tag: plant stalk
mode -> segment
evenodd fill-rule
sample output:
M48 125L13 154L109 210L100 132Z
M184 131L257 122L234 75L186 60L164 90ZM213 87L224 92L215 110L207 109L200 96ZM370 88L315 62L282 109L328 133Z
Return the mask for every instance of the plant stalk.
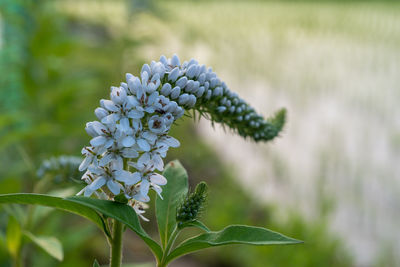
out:
M180 231L177 226L176 226L173 231L170 237L163 253L163 256L161 262L156 266L159 267L163 267L167 266L166 262L165 262L168 255Z
M119 267L121 266L122 258L122 243L123 225L122 223L114 219L113 221L112 238L110 250L110 267Z

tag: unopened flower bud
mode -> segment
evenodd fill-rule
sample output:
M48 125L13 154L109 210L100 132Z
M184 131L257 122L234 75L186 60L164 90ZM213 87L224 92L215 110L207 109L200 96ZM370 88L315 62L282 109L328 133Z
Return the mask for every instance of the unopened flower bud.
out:
M161 92L162 95L167 96L170 94L172 89L170 84L169 83L165 83L162 87Z
M208 188L206 182L200 182L196 187L194 192L188 194L179 207L178 207L176 215L176 219L179 225L182 225L183 223L190 222L196 220L199 216L204 207L207 197L207 192Z
M178 98L181 92L181 88L177 86L175 87L171 90L171 94L170 95L171 99L175 99Z
M181 88L184 88L188 80L187 78L183 76L184 77L182 77L179 79L178 80L176 83L176 87L177 86Z
M176 81L180 73L179 67L174 68L170 73L169 72L168 79L169 81L174 82Z

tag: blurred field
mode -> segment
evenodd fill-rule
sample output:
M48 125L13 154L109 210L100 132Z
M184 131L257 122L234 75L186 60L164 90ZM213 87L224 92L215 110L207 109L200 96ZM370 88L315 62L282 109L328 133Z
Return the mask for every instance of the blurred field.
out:
M0 123L0 159L6 167L0 170L2 192L30 191L35 181L35 170L43 159L60 154L77 154L88 139L83 130L84 122L95 119L92 113L100 98L107 96L109 86L122 80L124 72L138 73L140 64L157 58L162 54L169 56L177 52L182 59L196 58L199 62L212 66L230 87L265 115L284 105L289 111L289 120L283 137L271 144L261 146L243 140L219 129L213 130L205 119L194 129L190 122L183 123L174 133L182 142L182 147L171 152L170 158L180 158L195 181L207 178L211 188L209 207L204 219L216 230L229 223L245 223L262 225L307 241L303 247L265 248L237 247L213 250L183 260L181 266L400 266L399 250L400 166L400 109L397 104L400 94L400 5L394 2L235 2L141 1L82 1L64 0L54 2L42 0L41 5L21 5L29 22L14 23L24 35L12 35L20 46L12 46L7 60L18 64L2 64L2 72L9 71L8 83L2 83L0 93L4 103ZM84 241L61 236L66 243L68 260L63 267L91 262L82 256L82 249L104 262L105 242L89 227L91 235ZM132 235L126 245L128 261L146 261L151 259ZM52 227L40 231L58 233L60 220L53 216ZM39 260L43 266L58 266L45 260L43 254ZM10 95L4 84L12 84L15 88ZM87 250L94 239L97 243L95 248ZM145 226L151 230L154 225Z

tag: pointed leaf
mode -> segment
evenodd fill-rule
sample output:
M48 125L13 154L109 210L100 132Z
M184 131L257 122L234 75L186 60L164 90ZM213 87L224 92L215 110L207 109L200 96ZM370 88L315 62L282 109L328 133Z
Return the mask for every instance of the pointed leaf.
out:
M133 208L125 204L120 203L112 201L95 199L91 198L83 197L76 197L76 196L65 199L69 201L78 203L87 207L95 210L111 218L113 218L123 223L137 234L150 248L158 260L162 258L162 250L158 243L151 239L147 233L145 232L140 223L136 213Z
M301 241L287 237L281 234L264 228L242 225L230 225L222 230L215 232L208 232L186 240L173 250L168 256L166 261L167 263L176 258L189 253L199 250L215 246L219 246L231 244L265 245L292 244L301 243Z
M186 170L184 169L179 161L176 160L169 163L162 175L167 179L167 184L162 187L163 191L162 193L163 199L157 196L156 203L156 214L159 231L162 245L165 247L168 241L171 234L176 226L176 211L178 206L183 199L186 195L188 191L188 176Z
M95 258L94 264L93 262L93 267L100 267L100 266L97 260Z
M7 248L10 254L15 258L19 257L19 252L21 244L21 227L17 220L12 216L10 216L9 219L7 227L6 238L7 244Z
M33 204L51 207L71 212L86 218L90 220L96 224L101 230L106 231L105 225L103 220L99 214L95 211L83 205L64 199L57 197L39 194L21 193L15 194L8 194L0 195L0 203L6 203L29 204Z
M211 232L211 231L205 224L200 221L196 220L189 222L183 224L179 226L179 229L183 229L187 227L195 227L200 229L206 232Z
M34 243L41 248L51 256L60 261L62 261L64 256L63 249L62 245L58 239L54 237L40 236L34 236L32 233L25 231L24 234L26 236Z

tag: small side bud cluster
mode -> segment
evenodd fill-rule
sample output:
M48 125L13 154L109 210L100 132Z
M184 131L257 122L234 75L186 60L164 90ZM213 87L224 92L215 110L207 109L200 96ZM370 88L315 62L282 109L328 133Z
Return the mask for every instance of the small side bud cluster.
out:
M171 59L161 55L159 62L153 61L149 64L144 64L138 77L127 72L125 82L121 82L119 86L112 86L110 90L110 99L100 99L100 107L96 108L95 113L98 120L86 123L86 131L92 138L89 145L81 149L85 158L79 167L79 171L86 171L82 178L88 185L79 193L88 196L94 194L101 198L114 200L117 195L119 201L127 201L139 215L143 213L144 202L150 201L148 193L151 188L161 197L162 187L168 181L156 171L163 172L164 164L163 159L170 147L176 147L180 145L179 141L168 135L170 129L176 120L182 117L186 110L194 109L203 114L207 113L212 121L219 122L229 127L244 137L248 137L256 141L267 141L276 137L281 130L285 120L285 110L281 111L271 119L265 120L259 115L242 99L235 93L231 92L224 82L219 79L212 69L200 64L194 59L181 63L178 56L174 55Z
M41 178L42 177L48 174L53 175L55 182L60 182L65 181L69 179L78 179L82 174L78 169L79 164L81 163L81 158L73 156L62 155L60 156L51 158L43 161L37 172L37 176Z
M176 215L176 219L179 225L196 220L199 216L203 208L207 198L207 190L208 188L206 182L200 182L196 187L194 192L190 194L189 193L178 208Z

